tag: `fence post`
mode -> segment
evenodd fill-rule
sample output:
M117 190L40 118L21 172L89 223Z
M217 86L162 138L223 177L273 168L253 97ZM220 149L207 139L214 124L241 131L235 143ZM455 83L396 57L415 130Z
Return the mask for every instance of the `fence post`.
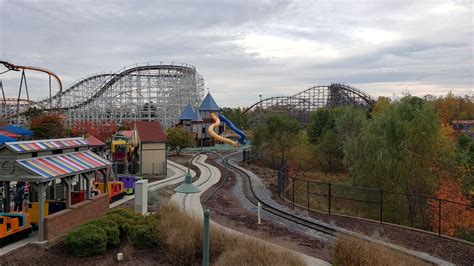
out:
M295 180L293 177L292 189L293 193L292 191L292 202L294 208L295 202Z
M283 187L282 192L281 190L283 197L282 198L284 201L285 197L285 177L283 177L283 181L282 184L283 182ZM281 198L281 195L280 196Z
M383 190L380 190L380 222L382 225L383 221Z
M331 184L332 183L328 182L328 214L331 215Z
M441 236L441 199L438 199L439 206L438 221L438 235Z
M307 181L307 209L309 212L310 208L309 193L309 181Z

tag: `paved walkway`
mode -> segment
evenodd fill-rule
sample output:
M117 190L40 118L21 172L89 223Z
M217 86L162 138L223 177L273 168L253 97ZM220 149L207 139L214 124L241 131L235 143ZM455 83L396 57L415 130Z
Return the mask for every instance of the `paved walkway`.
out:
M199 219L203 219L203 210L200 199L201 194L219 181L221 174L217 168L204 162L207 156L201 155L192 163L200 169L201 175L198 180L192 183L201 188L201 192L192 194L175 193L170 200L182 208L183 208L185 212ZM300 257L309 265L330 265L329 263L286 248L257 238L225 227L212 221L211 222L211 226L227 232L254 240L263 244L272 246L276 250L293 252Z
M30 243L38 241L38 239L37 232L33 232L29 237L15 242L1 248L0 249L0 256L2 256L8 253L24 246Z
M160 188L180 183L184 181L184 176L186 172L187 168L183 166L172 161L168 160L167 178L152 182L148 184L148 191L154 191ZM123 199L116 201L109 205L110 209L114 208L122 204L135 198L135 195L128 195L123 197ZM190 170L191 175L194 176L196 172Z

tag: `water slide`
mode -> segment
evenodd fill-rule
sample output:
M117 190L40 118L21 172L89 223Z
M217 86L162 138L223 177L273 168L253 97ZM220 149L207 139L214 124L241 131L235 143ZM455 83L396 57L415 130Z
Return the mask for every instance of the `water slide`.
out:
M239 140L238 141L241 145L245 145L247 141L244 132L239 129L228 119L225 116L221 114L219 114L219 118L225 123L226 123L229 128L239 136Z
M240 147L239 143L244 144L246 143L246 138L243 132L236 128L234 124L222 115L217 116L215 113L211 113L211 119L215 122L209 126L208 131L209 135L214 139L221 142L229 144L235 147ZM224 122L235 132L240 136L239 142L226 138L223 137L217 134L214 130L214 128L219 127L220 123L220 118L218 117L221 117Z

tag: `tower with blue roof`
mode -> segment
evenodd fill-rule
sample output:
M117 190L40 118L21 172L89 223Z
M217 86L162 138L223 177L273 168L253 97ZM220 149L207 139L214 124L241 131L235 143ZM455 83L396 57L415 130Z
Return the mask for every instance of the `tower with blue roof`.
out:
M208 92L198 108L195 111L190 104L187 105L181 114L179 118L179 122L178 126L181 126L195 135L198 145L210 146L214 144L207 131L207 129L213 122L210 116L212 112L216 113L217 115L220 113L220 109L210 93ZM219 127L219 134L223 131L223 127Z
M213 98L210 92L208 92L198 109L203 121L201 131L203 134L202 138L201 143L206 146L213 146L214 144L213 140L209 135L207 131L207 129L213 122L210 116L212 112L213 113L220 114L220 109L219 107ZM218 134L220 134L223 130L223 126L222 128L220 125Z
M191 104L188 104L185 108L181 114L179 118L180 122L181 125L184 126L185 129L191 130L192 125L191 127L193 117L195 116L195 112Z

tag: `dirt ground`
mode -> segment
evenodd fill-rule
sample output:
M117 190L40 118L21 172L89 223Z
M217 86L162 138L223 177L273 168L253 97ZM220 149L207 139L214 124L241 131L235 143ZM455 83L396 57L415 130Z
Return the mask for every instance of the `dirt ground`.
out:
M124 253L124 260L120 265L167 265L163 252L160 248L155 248L144 250L135 250L129 246L126 245L122 247L108 249L105 254L86 258L80 258L74 257L66 251L63 245L59 244L46 250L33 244L30 244L0 257L0 265L117 265L116 257L119 252Z
M458 265L473 265L474 259L474 246L466 243L448 238L441 238L435 235L385 224L353 218L310 211L309 216L327 223L369 236L379 240L399 245L406 248L427 253L439 258L452 262ZM272 198L281 204L289 207L293 207L289 202L283 201L277 196L277 178L276 174L273 170L253 165L240 165L252 171L257 175L261 177L265 186L271 190L273 195ZM301 212L308 215L307 210L300 208Z
M207 204L211 212L211 219L216 222L222 225L233 229L268 241L326 261L331 261L331 243L324 241L291 231L287 228L266 219L262 219L262 224L258 226L256 214L250 212L240 205L239 201L233 195L232 189L236 184L236 178L233 172L229 172L228 180L224 186L212 197ZM216 155L209 155L209 159L206 162L217 167L223 172L223 167L214 161ZM201 200L205 200L213 190L219 183L201 195Z

